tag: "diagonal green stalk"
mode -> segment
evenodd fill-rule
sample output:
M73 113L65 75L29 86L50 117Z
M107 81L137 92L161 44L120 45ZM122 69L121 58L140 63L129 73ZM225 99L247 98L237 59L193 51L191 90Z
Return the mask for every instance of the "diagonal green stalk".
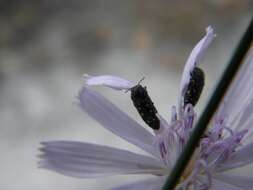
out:
M249 49L253 39L253 19L252 19L247 29L239 43L230 61L214 91L202 114L195 127L181 155L177 161L170 175L164 185L162 190L172 190L175 188L187 165L190 160L193 153L200 140L201 137L204 133L208 125L208 124L219 105L229 86L243 61L242 61Z

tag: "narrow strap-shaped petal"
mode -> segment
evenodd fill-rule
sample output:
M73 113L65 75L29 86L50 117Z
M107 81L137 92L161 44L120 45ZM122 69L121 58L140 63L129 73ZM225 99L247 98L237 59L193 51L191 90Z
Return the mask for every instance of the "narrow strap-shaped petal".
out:
M80 105L82 109L86 111L90 116L98 122L104 127L115 134L133 144L154 155L155 155L153 146L152 145L154 137L151 133L144 128L114 105L108 100L100 94L86 87L83 87L79 94Z
M226 183L217 179L213 179L212 182L212 186L211 190L244 190L244 189L237 187L231 184Z
M224 182L235 186L241 188L245 190L252 190L253 186L253 178L251 177L242 176L236 175L234 175L222 173L220 174L215 176L216 179L220 179L219 180Z
M253 162L253 143L249 144L244 146L240 149L231 155L231 158L228 159L225 164L220 167L219 170L219 171L223 171L240 167L244 166Z
M206 34L197 44L193 49L185 65L181 81L180 90L179 105L179 109L181 109L181 105L182 101L181 99L185 92L190 81L190 73L199 62L201 58L210 44L213 40L216 35L215 35L212 27L210 26L206 28Z
M86 84L86 85L91 86L100 85L112 88L116 90L128 90L137 85L132 82L117 76L107 75L94 76L86 75L85 73L84 77Z
M199 62L205 51L213 40L215 36L213 29L210 25L206 30L207 32L205 36L201 39L193 49L185 65L182 77L181 84L181 93L185 87L189 82L190 78L190 73L193 69Z
M111 190L160 190L164 184L166 179L166 177L162 176L164 177L154 177L146 180L138 181L137 182L125 185L114 188Z
M128 151L111 147L93 144L89 143L69 141L51 141L47 142L42 142L43 147L40 150L42 151L42 155L40 155L39 167L51 170L60 173L64 175L69 176L80 178L88 178L104 176L124 174L150 174L161 175L164 169L161 163L157 160L153 158Z
M249 54L245 62L240 69L239 72L235 78L224 99L222 104L219 109L217 113L218 117L220 115L226 115L227 117L227 123L226 123L230 128L238 130L244 129L247 128L251 125L250 119L252 122L253 116L253 107L252 109L253 101L253 87L252 89L253 77L252 73L253 71L253 48L249 53Z

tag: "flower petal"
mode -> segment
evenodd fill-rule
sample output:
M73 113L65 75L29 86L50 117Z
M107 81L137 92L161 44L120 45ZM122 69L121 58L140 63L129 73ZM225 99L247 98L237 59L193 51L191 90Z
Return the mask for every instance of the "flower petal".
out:
M88 143L81 142L67 141L53 141L49 142L42 142L43 147L40 149L42 152L41 159L39 163L39 167L55 171L64 175L81 178L88 178L104 176L112 175L127 174L154 174L158 175L163 173L163 167L161 163L157 160L153 158L128 151L105 146Z
M232 169L245 166L246 165L251 164L253 161L253 156L252 158L253 152L253 143L246 145L241 148L231 155L231 159L230 157L226 162L226 164L222 165L222 166L219 170L219 171L223 171Z
M215 178L226 183L231 184L237 187L243 188L244 190L248 190L252 189L253 185L253 178L251 177L242 176L227 174L218 174L220 175L216 175Z
M154 137L152 134L123 112L104 97L98 93L87 88L83 87L79 94L80 105L82 109L86 111L91 117L97 121L104 127L113 133L133 144L154 155L156 154L152 145Z
M243 190L243 189L232 185L221 181L216 179L212 179L212 186L211 190Z
M184 95L188 85L190 81L190 74L194 68L199 62L201 58L210 44L213 40L216 35L215 35L212 27L210 26L206 28L206 34L197 44L193 49L188 59L184 68L184 69L181 81L180 89L179 108L181 112L182 102L182 98Z
M227 122L226 124L231 127L230 128L238 130L245 129L247 128L250 129L249 125L251 126L252 121L253 117L253 107L252 109L253 101L253 87L252 89L253 77L252 73L253 71L253 48L252 48L249 53L249 54L246 59L245 62L240 69L226 95L221 106L220 107L217 113L218 113L217 116L222 115L228 116L227 117Z
M160 190L164 184L166 179L166 177L162 176L164 177L158 177L147 179L149 180L144 180L129 184L117 187L112 189L113 190L145 190Z
M85 73L84 78L85 80L87 85L90 86L96 85L100 85L112 88L116 90L128 90L137 85L132 82L122 78L116 76L108 75L94 76L86 75Z

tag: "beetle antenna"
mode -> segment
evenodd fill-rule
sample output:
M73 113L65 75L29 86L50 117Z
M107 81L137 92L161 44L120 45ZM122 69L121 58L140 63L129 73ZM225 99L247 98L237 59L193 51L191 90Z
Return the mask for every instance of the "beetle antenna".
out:
M145 81L145 76L143 76L139 81L137 84L137 85L141 85L140 84L144 79Z
M145 80L145 76L143 76L138 82L136 86L141 84L142 81ZM125 92L126 94L129 90L130 92L133 87L129 89L124 90L126 91Z

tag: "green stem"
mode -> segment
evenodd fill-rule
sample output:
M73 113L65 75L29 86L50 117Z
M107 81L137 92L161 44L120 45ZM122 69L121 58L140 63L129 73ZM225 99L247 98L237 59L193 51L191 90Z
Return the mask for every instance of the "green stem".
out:
M253 19L252 19L247 29L237 47L230 61L214 91L202 114L195 127L188 141L188 142L183 150L181 155L177 161L176 164L167 180L163 186L162 190L172 190L175 188L187 165L190 160L193 153L199 142L201 137L204 133L208 125L208 124L219 105L229 86L237 72L238 71L243 59L247 53L253 39Z

